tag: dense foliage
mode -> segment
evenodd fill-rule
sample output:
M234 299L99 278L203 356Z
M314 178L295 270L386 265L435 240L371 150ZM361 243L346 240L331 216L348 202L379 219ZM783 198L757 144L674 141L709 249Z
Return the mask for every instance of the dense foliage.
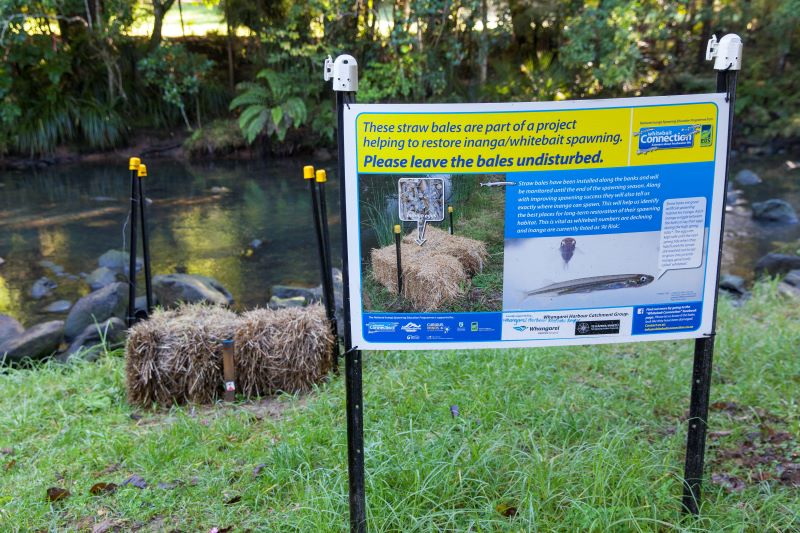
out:
M248 141L259 140L272 150L289 143L293 149L332 141L330 96L319 80L323 57L347 50L360 60L362 76L360 101L474 101L543 100L706 91L713 89L713 72L704 60L705 44L711 33L739 32L746 44L745 71L740 85L738 142L753 145L792 142L800 132L800 103L793 68L800 49L800 0L678 0L671 2L644 0L359 0L355 2L340 0L204 0L207 5L215 4L227 35L210 35L179 45L160 35L165 13L182 5L174 0L14 0L0 0L0 152L43 154L66 142L85 148L105 148L121 143L133 127L196 127L203 115L212 120L233 110ZM133 35L131 28L144 19L151 29L147 38Z

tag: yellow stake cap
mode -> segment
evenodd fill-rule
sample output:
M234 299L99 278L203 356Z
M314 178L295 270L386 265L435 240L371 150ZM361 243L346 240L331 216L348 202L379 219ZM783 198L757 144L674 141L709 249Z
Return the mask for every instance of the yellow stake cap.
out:
M310 165L306 166L304 166L303 171L304 175L304 179L308 180L310 179L314 179L315 175L314 171L314 167Z
M137 157L130 157L129 162L129 170L138 170L139 166L141 163L141 159Z
M394 225L394 233L396 234L400 234L401 232L401 227L398 223L398 225Z
M140 164L138 167L138 177L142 178L143 177L147 177L147 168L145 164Z
M453 208L452 206L448 206L448 212L451 213L455 210Z
M323 183L327 181L327 177L325 169L321 169L316 171L316 182L321 183Z

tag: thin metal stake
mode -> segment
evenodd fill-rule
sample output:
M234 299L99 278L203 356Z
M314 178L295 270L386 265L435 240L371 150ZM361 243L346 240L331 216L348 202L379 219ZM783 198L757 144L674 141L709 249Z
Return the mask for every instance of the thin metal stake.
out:
M319 218L322 230L323 252L323 258L325 262L325 271L323 274L323 286L327 318L330 323L334 340L333 353L333 368L334 372L338 372L338 366L340 354L339 347L338 328L336 314L336 306L335 293L333 282L332 263L330 245L330 238L327 211L327 205L325 191L325 184L327 180L326 170L316 170L316 183L318 191L319 211Z
M128 281L129 285L128 300L127 327L131 327L135 322L136 274L137 229L138 221L138 172L141 162L139 158L132 156L129 160L129 166L131 181L130 206L130 231L129 254L129 264Z
M148 317L153 311L153 299L149 240L147 222L145 211L146 197L144 193L143 177L147 177L147 167L143 164L139 166L138 175L138 191L141 220L142 242L145 280L146 298L146 313Z
M454 210L452 206L448 206L449 222L449 231L450 235L454 235L453 214Z
M399 297L402 294L403 284L402 268L401 251L401 227L399 224L394 226L394 230L396 249L396 256L397 278L397 293Z

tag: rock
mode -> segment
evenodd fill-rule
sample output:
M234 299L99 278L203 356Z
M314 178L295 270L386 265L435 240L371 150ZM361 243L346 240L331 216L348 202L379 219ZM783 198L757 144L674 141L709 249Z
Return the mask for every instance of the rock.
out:
M64 275L65 272L63 267L50 261L44 260L38 263L40 267L46 268L52 271L55 275L60 276Z
M756 262L755 269L756 275L767 275L774 276L787 273L793 270L800 269L800 256L776 253L769 253L762 257Z
M313 288L296 287L281 285L274 285L271 290L272 297L275 297L281 299L288 299L298 297L304 298L307 304L322 301L322 291L321 286Z
M129 253L121 250L109 250L98 258L98 265L109 269L119 274L127 275L129 267ZM143 266L143 262L141 258L137 257L136 262L136 272L140 272Z
M779 293L792 299L796 300L800 300L800 288L793 286L783 281L778 284L777 289Z
M117 200L116 198L107 196L96 196L91 198L92 201L105 203L108 202L116 202Z
M128 293L128 284L120 282L115 282L78 300L67 317L64 334L68 340L73 340L79 335L90 325L103 322L112 317L124 319L127 313Z
M86 282L88 283L92 290L98 290L112 283L116 282L116 272L107 267L99 267L86 277Z
M786 201L779 199L771 199L764 202L757 202L752 204L753 214L753 218L757 220L793 224L798 222L797 214L792 206Z
M146 296L142 295L135 299L135 309L138 313L138 311L146 311L147 307ZM153 298L153 306L157 305L157 300L154 293Z
M5 261L1 256L0 258L0 266L2 266L5 262Z
M787 283L792 286L800 288L800 268L795 270L791 270L786 276L783 280L783 282Z
M220 305L229 305L233 303L233 298L229 291L217 281L212 278L202 276L174 273L176 274L161 275L153 277L153 291L160 304L166 307L172 307L181 302L191 303L202 302L207 302Z
M57 286L55 282L46 277L42 277L35 282L30 291L31 297L37 300L49 295Z
M728 274L723 274L720 279L719 288L737 296L741 296L747 294L747 291L744 279L739 276Z
M68 311L71 307L72 303L68 300L59 300L52 303L43 309L45 312L52 313L63 313Z
M222 186L214 186L209 189L209 191L213 194L225 194L230 193L230 189L226 187Z
M8 340L0 345L0 355L5 354L6 361L18 362L25 358L37 359L51 355L57 350L63 338L64 326L64 321L57 320L39 324Z
M330 151L323 147L321 147L314 150L313 154L313 158L317 161L322 162L326 162L332 160L332 155Z
M297 296L289 298L280 298L272 295L269 302L268 307L272 309L276 309L294 307L303 307L307 305L306 299L301 296Z
M743 169L737 173L734 179L736 183L742 186L749 186L756 185L762 183L762 179L754 172L748 169Z
M0 314L0 345L11 338L23 333L24 329L22 325L15 319L7 315Z
M103 350L103 342L105 338L106 347L111 348L116 346L123 342L125 337L126 325L122 319L114 317L107 320L100 324L87 326L72 342L66 351L58 355L56 359L61 362L66 362L80 352L85 360L93 361L97 359Z
M249 247L255 250L259 249L264 243L261 239L254 239L249 243Z

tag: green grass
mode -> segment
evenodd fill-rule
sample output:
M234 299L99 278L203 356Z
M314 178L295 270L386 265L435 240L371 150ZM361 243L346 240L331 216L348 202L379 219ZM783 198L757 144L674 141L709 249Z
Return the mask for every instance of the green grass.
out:
M679 507L692 353L692 341L571 348L364 354L365 427L368 512L370 531L800 531L800 491L781 484L775 458L799 462L800 308L781 299L771 284L756 286L754 298L740 309L722 301L713 388L709 446L707 475L725 473L746 481L744 491L730 492L707 482L701 520L681 520ZM122 529L206 531L215 526L257 531L345 531L347 518L347 476L343 378L336 378L305 398L282 397L270 407L285 407L280 417L259 414L252 405L143 412L125 404L123 359L113 353L96 363L9 370L0 377L0 448L14 448L0 460L0 531L75 530L108 520ZM758 467L765 482L755 482L755 471L726 458L727 451L781 432L789 434ZM98 481L119 483L133 473L148 481L149 488L120 487L113 495L90 496L89 488ZM44 494L51 485L69 489L73 494L62 502L48 503ZM157 488L157 482L184 481L176 488ZM517 508L516 517L502 516L503 505ZM451 404L459 405L460 417L450 417ZM102 473L117 463L118 471ZM258 477L252 470L264 463Z

